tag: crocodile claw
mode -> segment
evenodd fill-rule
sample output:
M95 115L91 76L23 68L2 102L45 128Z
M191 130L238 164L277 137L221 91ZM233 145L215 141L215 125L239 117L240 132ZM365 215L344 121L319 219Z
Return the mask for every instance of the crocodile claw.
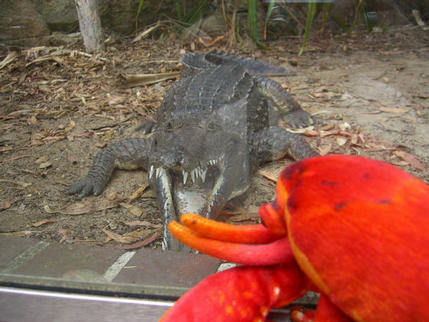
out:
M76 182L70 185L68 190L68 194L79 194L79 198L81 198L87 196L91 194L96 195L100 195L103 190L105 185L101 182L98 181L91 177L87 176L80 179Z
M286 122L294 129L307 127L313 124L314 122L312 116L307 111L301 110L296 110L285 115Z

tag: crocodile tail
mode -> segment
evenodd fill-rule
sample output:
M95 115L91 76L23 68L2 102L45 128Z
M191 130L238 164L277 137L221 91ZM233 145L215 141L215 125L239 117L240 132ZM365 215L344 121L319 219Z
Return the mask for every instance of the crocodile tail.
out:
M232 62L239 65L250 74L254 75L275 76L293 76L297 74L293 71L287 70L281 67L273 66L267 63L246 58L240 57L219 51L214 50L205 54L197 53L189 53L184 56L181 61L185 68L185 75L187 75L191 72L196 72Z
M189 53L185 55L185 56L181 58L181 62L185 68L186 72L187 72L191 71L196 72L203 70L208 69L215 66L216 65L206 59L206 55L198 53Z
M257 61L252 59L240 57L219 51L214 50L204 55L207 62L217 65L224 64L230 62L234 62L238 64L250 74L254 75L277 76L293 76L297 74L293 71L287 70L281 67L273 66L267 63L261 61Z

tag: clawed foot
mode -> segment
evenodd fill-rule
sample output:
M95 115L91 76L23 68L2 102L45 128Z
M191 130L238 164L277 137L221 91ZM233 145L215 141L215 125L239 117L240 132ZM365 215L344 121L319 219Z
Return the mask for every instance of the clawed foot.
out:
M311 115L306 111L302 110L298 110L285 114L287 115L284 115L285 122L289 125L294 129L307 127L313 124L315 122L314 121Z
M95 195L99 195L103 191L105 184L96 180L91 177L87 176L80 179L76 182L70 185L68 190L68 194L79 194L79 198L92 194Z
M147 120L136 127L135 130L136 132L140 132L140 131L144 134L148 134L152 133L156 125L156 123L150 120Z

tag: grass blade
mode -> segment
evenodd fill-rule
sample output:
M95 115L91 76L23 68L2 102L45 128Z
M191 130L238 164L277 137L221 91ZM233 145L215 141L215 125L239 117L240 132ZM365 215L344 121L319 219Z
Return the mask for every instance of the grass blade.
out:
M316 2L312 1L308 3L308 7L306 20L306 24L305 29L303 42L299 52L298 55L299 56L303 53L306 43L312 24L317 11L317 6Z
M264 25L264 40L266 40L267 34L267 28L268 22L271 16L273 8L274 8L274 0L270 0L268 6L266 15Z

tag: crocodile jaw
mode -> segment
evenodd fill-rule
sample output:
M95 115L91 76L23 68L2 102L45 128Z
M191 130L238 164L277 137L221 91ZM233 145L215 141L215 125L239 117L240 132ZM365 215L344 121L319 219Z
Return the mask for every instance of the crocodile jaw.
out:
M189 179L191 180L190 184L196 184L199 182L206 183L206 177L209 167L215 167L219 168L220 163L224 159L221 157L217 159L212 159L208 161L204 164L196 167L196 168L189 170L178 167L172 168L170 170L177 173L181 173L183 185L187 185ZM152 165L148 168L149 179L152 179L154 175L158 178L161 176L161 172L162 166L158 167Z

